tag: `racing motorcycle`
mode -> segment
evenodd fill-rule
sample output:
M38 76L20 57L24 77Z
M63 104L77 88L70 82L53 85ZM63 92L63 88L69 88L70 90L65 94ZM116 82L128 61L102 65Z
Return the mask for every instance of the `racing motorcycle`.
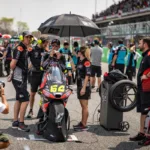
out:
M70 124L70 119L68 111L65 107L66 107L67 101L69 97L72 93L72 91L67 84L66 76L63 73L58 62L51 62L51 64L46 71L43 76L42 82L40 88L38 92L41 96L41 105L38 116L39 120L39 122L37 125L38 131L37 133L44 136L47 139L54 142L64 142L67 140L68 136L68 132Z

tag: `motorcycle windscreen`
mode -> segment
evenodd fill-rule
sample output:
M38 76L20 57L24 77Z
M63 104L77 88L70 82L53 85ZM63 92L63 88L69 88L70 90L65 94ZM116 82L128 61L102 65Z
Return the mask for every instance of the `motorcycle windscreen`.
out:
M64 79L63 76L63 74L59 67L55 66L52 66L50 69L48 76L48 79L52 81L53 82L62 83Z

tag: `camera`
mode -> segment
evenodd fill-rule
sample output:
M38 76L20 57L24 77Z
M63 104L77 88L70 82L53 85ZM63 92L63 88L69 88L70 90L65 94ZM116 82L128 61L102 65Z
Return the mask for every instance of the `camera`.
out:
M2 81L0 81L0 86L3 86L3 89L5 87L5 83Z

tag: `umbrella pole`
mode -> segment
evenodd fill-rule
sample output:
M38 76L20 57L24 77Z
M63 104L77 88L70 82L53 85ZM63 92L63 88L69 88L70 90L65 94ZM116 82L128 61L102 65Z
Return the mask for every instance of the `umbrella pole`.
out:
M71 52L72 51L71 47L71 43L70 30L70 25L69 27L69 42Z

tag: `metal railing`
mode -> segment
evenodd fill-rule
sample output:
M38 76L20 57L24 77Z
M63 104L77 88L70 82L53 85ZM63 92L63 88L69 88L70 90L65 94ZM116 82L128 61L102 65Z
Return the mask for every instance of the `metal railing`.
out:
M150 21L146 21L144 22L133 23L127 24L117 25L113 25L102 28L100 28L101 32L101 35L104 36L108 37L119 36L133 36L131 37L138 35L150 35Z

